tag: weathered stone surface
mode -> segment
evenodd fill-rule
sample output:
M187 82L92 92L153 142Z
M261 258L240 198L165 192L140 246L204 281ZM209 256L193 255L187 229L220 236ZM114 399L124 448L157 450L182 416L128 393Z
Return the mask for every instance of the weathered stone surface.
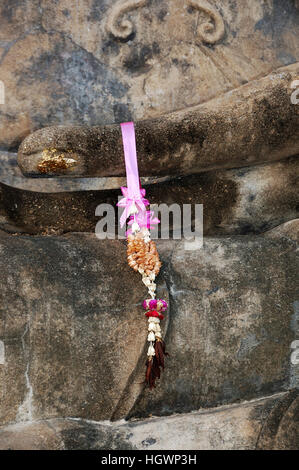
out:
M72 178L68 179L62 178L56 178L49 180L25 177L21 172L17 162L17 154L10 152L0 151L0 181L5 184L12 187L31 191L48 193L68 191L92 190L109 189L117 187L118 189L121 185L125 185L126 178Z
M296 387L294 366L290 364L291 344L296 337L296 324L293 320L297 269L295 254L296 242L284 237L280 240L263 237L206 238L203 249L192 252L183 251L183 242L159 242L159 249L165 266L160 278L160 295L168 296L163 286L166 281L170 297L170 310L164 329L170 355L162 378L155 392L143 391L146 330L141 305L145 292L140 279L127 267L124 242L110 240L100 241L90 234L71 234L61 237L10 236L1 232L0 250L1 310L0 337L5 349L5 364L0 366L0 397L1 423L70 416L96 420L180 413L263 396Z
M17 154L12 152L0 151L0 182L12 187L32 191L46 193L52 193L57 192L91 190L100 191L114 189L120 190L120 187L126 185L126 177L94 178L62 178L42 179L25 177L21 172L17 162ZM158 178L152 177L143 177L141 180L142 185L147 185L154 184L168 180L171 177L162 177Z
M278 226L271 230L270 230L264 234L264 236L276 239L287 238L288 238L297 242L299 241L299 219L295 219Z
M67 418L63 419L56 418L42 421L21 423L0 428L0 450L88 450L92 449L109 450L113 450L117 449L124 450L129 450L134 449L128 438L128 431L120 429L94 422Z
M85 0L76 3L65 0L59 2L3 0L0 6L0 81L5 85L5 103L0 105L0 148L15 151L23 138L44 126L52 126L29 135L20 148L19 161L25 175L52 176L61 173L70 180L26 180L15 167L15 155L1 153L0 227L15 236L0 231L0 448L71 449L182 449L298 449L298 364L291 359L299 332L299 301L296 293L298 220L298 197L296 187L299 147L299 107L291 103L292 82L299 78L298 1L180 0L167 1L144 0L120 2ZM96 223L94 209L102 202L115 204L117 198L124 173L123 152L118 122L135 119L141 173L147 177L158 174L169 181L147 187L152 203L204 203L205 233L219 238L206 238L202 250L185 252L183 242L158 242L164 265L159 281L160 296L170 295L170 311L164 326L169 353L165 372L154 393L143 389L146 329L140 305L145 292L140 279L126 265L124 242L110 240L99 242L92 234L34 237L27 234L93 231ZM140 422L135 418L154 416L164 416ZM114 421L124 417L136 419L128 423ZM80 175L102 178L75 180ZM55 148L48 159L43 151Z
M147 193L152 204L179 204L182 209L182 204L203 204L204 224L204 235L211 235L261 233L298 216L299 198L297 187L297 180L299 160L297 156L280 162L239 169L212 172L183 178L176 178L170 181L146 185ZM47 232L94 231L99 218L95 214L96 207L103 203L110 203L114 207L120 194L119 185L116 190L90 191L78 191L78 189L104 188L121 182L117 178L95 179L96 184L85 179L80 182L66 179L52 180L27 179L15 170L16 176L0 176L0 181L5 182L5 187L2 183L2 214L10 220L3 225L3 229L10 231L36 233ZM14 228L9 229L8 224L13 224ZM64 190L72 191L67 193L60 193Z
M257 447L258 449L269 450L287 450L289 449L298 450L299 446L299 400L298 389L286 395L273 408L268 416L259 436Z
M28 422L19 424L9 425L10 426L0 428L0 450L60 450L64 449L60 436L58 436L53 428L52 420L42 421L32 423Z
M291 102L291 85L299 73L299 62L270 74L266 77L232 91L201 105L157 118L136 123L136 135L140 174L144 176L173 175L192 174L214 169L240 167L289 157L299 153L299 107ZM125 172L120 125L80 127L53 126L37 131L25 139L19 148L18 161L23 173L28 176L49 176L53 175L76 176L123 176ZM66 163L72 159L72 164Z
M273 433L270 442L273 450L298 450L298 422L295 415L289 420L290 409L296 407L296 395L286 393L237 405L221 407L214 409L176 416L160 418L154 418L138 422L106 424L68 418L64 419L52 419L36 422L16 424L0 428L0 449L25 450L31 449L36 450L48 449L53 450L95 449L110 450L138 449L143 450L239 450L269 449L269 443L264 442L265 433ZM273 415L278 415L281 422L279 432L273 420ZM285 402L289 403L289 408L285 409ZM290 425L286 428L285 421Z
M223 238L205 238L203 249L196 251L184 251L184 242L180 242L174 247L174 241L167 246L172 254L164 264L165 268L164 274L170 295L170 322L166 339L170 355L165 372L154 393L142 393L128 416L143 417L153 414L157 415L186 412L202 407L206 408L273 393L297 386L291 377L298 377L298 366L291 365L291 344L299 335L294 306L297 299L296 282L298 267L295 242L286 238L278 240L258 236L252 237L243 236ZM163 255L163 243L159 248Z
M109 241L101 244L94 236L74 235L62 239L22 237L14 237L1 234L1 262L0 277L1 285L0 336L5 348L5 364L0 366L0 423L45 418L52 416L80 416L95 419L110 419L128 386L132 392L131 397L120 406L130 408L138 389L142 388L143 376L136 376L135 371L141 359L143 367L146 342L146 319L142 312L141 305L146 292L142 283L136 283L136 275L126 264L125 245L119 241Z
M255 0L209 0L209 13L203 0L142 1L139 7L122 13L115 0L96 1L92 0L50 2L46 0L2 0L0 7L1 28L0 37L0 78L6 85L6 104L0 107L0 147L13 150L29 132L49 124L102 124L155 117L174 110L196 105L262 76L279 67L299 61L298 42L298 11L293 0L262 2ZM131 34L124 34L119 25L124 20L130 20ZM204 32L204 27L210 24L210 33ZM110 27L114 17L114 28Z

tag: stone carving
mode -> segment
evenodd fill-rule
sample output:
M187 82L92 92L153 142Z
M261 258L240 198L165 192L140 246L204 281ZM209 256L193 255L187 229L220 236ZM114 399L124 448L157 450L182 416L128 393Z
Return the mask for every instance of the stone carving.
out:
M113 7L106 24L107 31L117 38L127 39L131 35L133 31L133 27L132 23L128 20L124 19L123 18L119 24L119 18L126 13L133 10L145 5L148 0L129 0L124 2L118 3Z
M79 7L57 10L57 18L43 9L40 19L34 19L34 34L22 35L15 31L11 45L0 61L0 78L10 86L6 104L1 106L0 147L15 151L22 136L44 125L54 125L28 136L19 152L19 162L26 176L67 175L72 180L75 175L113 177L114 182L124 171L119 126L106 123L135 119L142 174L154 174L173 179L150 188L152 202L204 203L206 241L202 253L184 253L181 241L158 242L164 267L158 287L169 293L171 312L164 329L169 349L168 367L154 394L143 391L144 357L146 339L139 307L144 295L126 264L123 244L114 240L98 241L93 234L61 234L65 232L95 231L94 209L98 202L115 203L118 191L73 191L47 194L46 185L40 182L44 192L25 187L19 173L20 185L0 182L0 239L2 283L0 313L0 387L0 425L16 423L0 430L0 448L85 448L168 448L177 446L177 436L184 434L181 445L199 448L249 448L270 449L297 448L298 392L284 393L298 384L298 369L291 356L298 328L295 285L296 267L295 254L299 220L295 177L299 151L299 108L290 102L291 85L299 72L295 2L274 2L270 12L258 7L258 0L251 0L247 10L241 0L222 2L220 15L215 2L195 0L147 2L143 0L94 2L98 8L86 14L88 0L83 0ZM133 44L127 42L135 28L129 12L145 5L150 7L136 15L136 28L140 32ZM2 42L12 35L10 15L3 15ZM91 35L82 35L82 25L74 27L81 5L83 22L90 27ZM146 417L155 414L164 418L119 424L118 419ZM171 86L177 94L170 105L163 97ZM111 8L107 23L96 22L109 4ZM39 100L50 88L56 91L43 106ZM207 45L216 43L225 37L225 44L217 45L217 53ZM107 426L87 420L117 420ZM50 70L57 81L53 83L43 71ZM70 116L59 128L59 115ZM79 75L83 65L88 68L87 77ZM77 106L83 85L87 92ZM289 18L277 28L277 18ZM1 352L1 340L5 345L5 362ZM83 113L85 127L77 127ZM115 119L108 113L116 105ZM194 412L177 417L163 415ZM6 153L10 163L17 156ZM115 282L123 272L122 285ZM40 234L32 238L21 233ZM128 342L129 333L137 340ZM166 425L174 432L164 432ZM225 28L222 13L229 25ZM164 93L157 94L158 84Z
M75 4L69 0L60 1L58 9L55 2L43 2L43 9L36 8L37 0L15 0L18 15L6 14L10 1L0 2L1 31L0 36L0 79L5 85L5 104L0 104L0 148L14 153L27 135L40 128L53 125L100 125L150 119L205 103L247 83L254 85L254 80L267 76L271 72L299 61L299 9L295 8L295 1L262 3L258 0L206 1L204 10L202 1L176 0L147 1L142 7L140 2L108 0L101 2L85 0ZM114 36L107 28L108 18L117 30L122 30L122 20L127 20L136 34L133 41ZM205 40L220 37L223 29L220 14L225 22L225 35L214 47L201 37L203 28ZM119 10L128 4L139 7L117 16ZM264 133L271 137L271 130ZM243 114L247 117L248 107Z
M219 12L215 8L211 6L209 2L205 0L188 0L188 4L197 10L202 11L208 15L213 20L214 24L209 21L204 22L198 26L198 33L203 42L213 44L219 41L223 36L225 32L225 27L223 19ZM106 25L107 31L117 38L127 39L133 33L133 24L128 20L124 19L120 20L121 16L128 12L143 6L147 3L147 0L129 0L123 3L119 3L114 6L108 18Z
M219 41L224 35L225 31L225 27L223 19L219 12L215 8L211 6L209 2L205 0L188 0L188 3L194 8L207 14L214 21L214 25L209 21L207 21L198 26L198 33L203 42L210 44L213 44Z
M139 170L141 176L158 176L192 174L219 168L238 167L273 161L299 154L299 119L298 106L292 105L290 85L299 74L299 62L273 72L265 77L235 90L219 99L215 99L205 103L168 114L166 120L164 116L149 120L136 122L136 132L138 143ZM41 129L27 137L19 147L18 162L23 173L27 176L40 176L41 173L37 166L45 149L54 148L64 151L73 150L76 154L76 158L82 162L65 175L73 175L87 177L123 176L125 171L124 161L118 157L123 152L119 124L104 127L54 126ZM51 166L47 172L48 176L61 176L59 167ZM161 159L166 164L161 166Z

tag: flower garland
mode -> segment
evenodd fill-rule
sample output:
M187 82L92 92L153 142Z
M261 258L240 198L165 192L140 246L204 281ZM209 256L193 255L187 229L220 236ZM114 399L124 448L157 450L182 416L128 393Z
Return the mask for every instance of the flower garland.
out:
M165 344L162 338L160 323L164 318L163 312L165 312L168 306L166 301L161 299L156 300L156 285L155 280L161 268L161 264L155 243L150 236L150 230L154 225L159 223L159 219L155 218L153 212L146 208L150 203L145 197L146 191L140 187L137 159L134 124L134 122L122 123L121 127L125 158L127 181L127 187L121 187L123 198L119 201L117 206L125 208L120 218L120 224L123 228L128 218L127 243L127 258L129 266L142 275L142 280L148 290L150 298L143 301L143 306L146 311L145 315L148 319L148 338L149 345L147 355L145 381L149 388L155 387L156 378L160 378L161 368L164 369L164 358L167 354L165 350Z

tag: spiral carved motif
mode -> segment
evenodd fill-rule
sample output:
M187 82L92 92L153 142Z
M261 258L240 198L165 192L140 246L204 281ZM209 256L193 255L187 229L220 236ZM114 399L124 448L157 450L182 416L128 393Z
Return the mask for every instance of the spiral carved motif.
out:
M128 0L117 4L112 8L106 24L107 31L111 33L114 37L124 39L128 38L132 34L133 30L133 25L130 21L125 19L119 20L121 16L128 12L143 6L147 3L147 0Z
M196 9L205 13L213 20L214 24L209 21L202 23L198 28L198 33L203 42L210 44L214 44L220 40L224 35L225 31L225 27L223 19L219 12L215 8L211 6L209 2L205 0L188 0L189 5Z
M198 27L198 34L202 41L209 44L213 44L219 41L224 35L225 31L225 27L223 19L217 9L212 6L207 0L187 0L188 4L197 10L202 11L211 18L212 22L207 20ZM147 0L129 0L115 4L111 11L106 24L107 31L117 38L126 39L133 33L133 26L132 22L126 19L122 18L126 13L143 6L147 3Z

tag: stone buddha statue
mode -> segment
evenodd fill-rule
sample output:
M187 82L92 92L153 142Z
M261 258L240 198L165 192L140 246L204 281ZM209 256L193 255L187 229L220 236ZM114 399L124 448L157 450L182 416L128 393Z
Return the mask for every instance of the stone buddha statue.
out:
M181 429L187 448L296 449L299 371L296 356L299 329L296 251L298 235L299 77L299 1L183 0L148 0L60 2L16 1L15 9L5 0L0 5L0 79L5 89L5 102L0 105L0 197L1 302L0 329L0 448L85 448L91 430L94 436L90 448L147 449L182 448L174 431L163 437L160 422L170 429ZM145 293L126 263L125 246L122 240L98 240L94 233L98 217L94 211L100 203L116 204L125 173L119 122L134 120L140 173L152 203L204 204L204 246L199 250L185 251L184 240L157 240L163 266L158 281L158 293L169 301L170 309L164 327L169 352L163 377L153 392L143 386L146 334L141 306Z

